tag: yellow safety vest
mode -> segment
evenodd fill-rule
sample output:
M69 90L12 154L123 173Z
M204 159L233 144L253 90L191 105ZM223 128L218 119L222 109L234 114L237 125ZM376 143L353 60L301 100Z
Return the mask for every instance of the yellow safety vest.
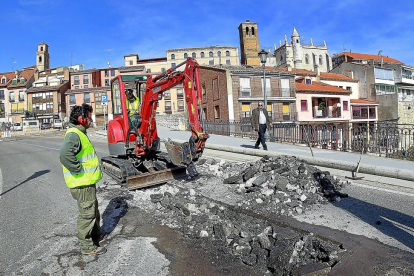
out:
M129 115L139 114L140 113L139 106L139 98L137 97L135 97L135 99L133 103L131 104L130 100L127 99L126 102L127 106L128 114Z
M81 144L81 150L76 156L77 160L81 163L81 171L78 173L70 172L66 167L62 165L64 178L66 184L69 188L73 188L81 186L88 186L92 185L96 183L102 178L102 174L100 168L99 160L91 143L86 135L82 132L76 128L72 127L67 130L65 136L69 133L75 133L79 136Z

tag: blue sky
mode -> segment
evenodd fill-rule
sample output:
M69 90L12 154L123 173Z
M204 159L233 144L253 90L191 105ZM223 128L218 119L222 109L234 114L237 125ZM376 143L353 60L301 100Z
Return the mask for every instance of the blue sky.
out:
M267 49L283 40L286 33L289 40L294 25L307 45L312 37L314 45L322 45L325 39L331 55L350 49L354 52L377 54L380 49L383 54L397 59L409 65L414 65L414 1L334 0L295 0L247 1L195 0L191 1L143 0L138 1L126 0L71 0L2 0L2 14L0 21L3 31L0 49L2 56L0 60L0 72L11 71L35 64L37 44L44 40L49 46L51 67L84 63L86 68L104 68L109 60L112 66L123 66L123 55L137 52L141 58L161 57L166 55L166 49L218 45L239 47L238 25L247 19L258 24L260 46Z

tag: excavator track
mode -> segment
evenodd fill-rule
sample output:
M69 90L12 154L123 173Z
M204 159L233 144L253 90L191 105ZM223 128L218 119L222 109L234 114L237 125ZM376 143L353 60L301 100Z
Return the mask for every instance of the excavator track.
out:
M130 177L138 175L139 173L132 164L132 163L125 159L116 158L114 157L109 156L105 157L101 158L102 171L109 175L116 180L121 183L125 183L128 177Z

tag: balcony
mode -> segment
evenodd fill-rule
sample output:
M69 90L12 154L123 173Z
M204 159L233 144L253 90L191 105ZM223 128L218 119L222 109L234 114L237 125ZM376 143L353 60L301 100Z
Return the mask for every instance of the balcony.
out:
M352 106L352 119L358 120L363 119L367 120L368 119L375 120L376 118L376 108L374 107L364 107Z
M281 88L281 96L284 97L291 97L290 88Z
M55 112L54 111L53 108L48 108L44 110L36 110L34 111L36 115L50 114Z
M53 98L49 98L35 97L37 98L32 98L32 102L33 104L40 103L51 103L53 102Z
M327 111L327 109L324 109L320 110L314 107L313 108L313 117L314 119L331 118L341 118L341 112L340 108L330 111Z

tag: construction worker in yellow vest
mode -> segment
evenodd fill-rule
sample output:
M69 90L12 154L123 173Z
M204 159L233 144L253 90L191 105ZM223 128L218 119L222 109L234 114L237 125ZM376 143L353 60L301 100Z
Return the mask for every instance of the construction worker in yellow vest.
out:
M106 253L106 248L100 246L99 243L105 235L100 229L100 216L96 194L96 184L102 177L99 160L95 152L94 148L86 134L86 131L92 123L92 107L86 103L81 106L74 106L71 111L69 119L69 127L66 132L60 151L60 161L62 164L64 179L66 184L70 190L72 197L77 200L78 210L77 230L78 241L82 254L87 255L98 255Z
M137 129L139 128L141 123L140 112L140 101L139 97L134 95L134 93L132 89L127 89L125 90L126 96L126 103L128 114L130 124L131 128L135 128Z

